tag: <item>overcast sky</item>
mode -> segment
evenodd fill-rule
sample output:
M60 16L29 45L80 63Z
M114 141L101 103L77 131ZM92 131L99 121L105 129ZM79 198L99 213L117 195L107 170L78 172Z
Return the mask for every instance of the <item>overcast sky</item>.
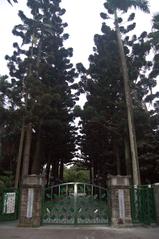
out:
M102 21L100 17L100 12L104 10L103 3L106 1L102 0L62 0L61 6L66 9L66 13L63 18L69 25L68 29L67 27L65 32L69 33L70 37L66 44L69 47L73 47L74 51L73 63L81 62L87 66L87 60L89 55L92 51L93 43L93 37L95 33L100 33L101 25ZM26 0L19 0L19 4L14 4L14 7L9 5L6 0L0 0L0 30L1 34L0 39L0 75L7 73L6 62L3 57L7 54L11 55L13 50L12 43L17 40L11 33L14 26L15 25L20 23L20 20L17 14L20 9L27 13L27 9L25 5ZM137 32L147 31L151 29L151 16L140 12L137 16ZM150 0L150 8L152 14L159 12L159 0Z

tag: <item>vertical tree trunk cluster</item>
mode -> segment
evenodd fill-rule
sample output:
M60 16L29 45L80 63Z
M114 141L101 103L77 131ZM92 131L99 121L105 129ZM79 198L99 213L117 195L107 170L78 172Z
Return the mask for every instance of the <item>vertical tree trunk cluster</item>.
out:
M31 148L32 134L32 124L30 123L25 126L24 123L23 123L21 131L20 141L19 145L19 149L17 159L16 175L15 178L15 188L19 188L18 187L20 179L28 175L29 171L30 157ZM20 175L20 173L22 169L22 173Z
M119 50L120 57L123 75L124 87L125 97L127 112L128 126L129 134L129 138L131 154L132 163L133 175L133 181L134 185L139 185L140 183L140 175L139 166L137 149L136 138L134 122L133 111L133 107L132 103L130 85L129 87L130 81L128 71L127 63L126 62L126 58L120 32L119 28L117 12L115 10L115 23L117 38Z

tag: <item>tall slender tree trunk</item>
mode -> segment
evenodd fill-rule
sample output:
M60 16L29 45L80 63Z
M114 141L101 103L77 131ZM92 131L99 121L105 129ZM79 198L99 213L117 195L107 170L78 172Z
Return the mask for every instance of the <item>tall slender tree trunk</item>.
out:
M31 147L32 131L32 123L29 123L26 127L26 137L24 149L23 165L22 173L22 177L27 176L29 171L30 154Z
M19 148L17 159L16 174L15 179L15 183L14 187L17 189L19 184L20 174L21 165L22 159L23 149L25 134L25 129L24 122L21 129L21 134Z
M35 155L34 153L33 161L31 169L31 173L34 174L35 174L39 175L40 173L40 149L41 141L40 134L39 132L37 138L36 142Z
M49 186L50 184L50 162L47 162L46 169L46 186Z
M1 160L2 152L2 131L0 127L0 158Z
M59 160L55 158L52 162L52 174L51 175L53 180L52 181L53 184L57 184L59 179Z
M25 126L25 115L23 119L23 124L21 132L21 136L19 148L17 163L16 175L15 182L15 187L18 187L18 180L19 182L21 164L23 149L23 144L24 146L23 164L22 169L22 177L28 175L29 170L30 152L31 147L32 129L32 123L30 123ZM25 102L25 109L27 112L28 100L28 93L26 87L25 81L23 79L23 93L25 94L24 98ZM29 65L27 77L26 76L27 80L29 80L32 74L32 67L31 62ZM30 61L30 63L33 56L33 43L32 41L31 52ZM26 138L24 143L24 141L25 131L26 133ZM38 58L40 58L40 54L39 52ZM39 59L37 65L37 67L39 63Z
M62 159L61 159L59 167L59 178L61 182L63 182L64 168L64 164Z
M117 175L121 175L121 165L119 153L119 149L117 145L115 145L115 153L116 161Z
M128 73L128 69L127 65L126 58L122 41L119 27L117 13L115 10L115 25L117 37L119 52L121 61L123 76L124 84L125 98L127 110L128 125L129 135L130 144L131 154L132 163L133 175L133 181L134 185L139 185L140 183L140 177L139 166L137 149L136 138L134 123L134 120L132 106L132 101L130 91L129 81L130 82Z
M94 184L98 184L99 170L98 164L97 160L93 159L93 163L92 168L93 169L92 172L93 178L93 182Z
M35 151L33 159L32 167L31 168L31 172L32 174L36 174L38 175L40 174L41 164L41 156L40 154L41 150L40 152L41 144L41 128L42 122L40 122L37 133Z
M127 137L125 135L124 142L125 156L126 171L127 175L131 175L132 170L131 165L130 154L130 150L129 141Z
M94 183L93 174L93 166L91 164L89 169L90 179L90 184L93 184Z
M90 184L94 184L94 161L95 160L91 159L89 167L89 171L90 181L89 179L90 183Z

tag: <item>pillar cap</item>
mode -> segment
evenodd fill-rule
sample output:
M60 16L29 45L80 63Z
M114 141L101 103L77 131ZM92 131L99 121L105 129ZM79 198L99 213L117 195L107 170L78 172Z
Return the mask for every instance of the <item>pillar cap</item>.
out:
M33 174L31 175L25 176L23 179L23 180L22 184L24 185L28 185L32 186L33 184L33 186L36 185L42 186L43 184L43 177L40 175Z
M130 180L131 176L127 175L126 176L120 175L114 175L116 176L112 175L108 175L108 186L130 186Z

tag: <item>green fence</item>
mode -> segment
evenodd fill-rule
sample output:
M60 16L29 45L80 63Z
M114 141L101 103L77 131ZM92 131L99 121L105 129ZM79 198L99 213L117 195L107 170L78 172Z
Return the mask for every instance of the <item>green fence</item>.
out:
M147 225L151 224L156 223L156 210L155 205L154 190L152 186L150 185L148 186L142 186L134 187L130 189L131 197L131 204L132 222L135 224L139 224L137 223L143 224L147 224Z
M12 189L0 189L0 221L10 221L18 219L18 215L19 201L19 194L18 190Z

